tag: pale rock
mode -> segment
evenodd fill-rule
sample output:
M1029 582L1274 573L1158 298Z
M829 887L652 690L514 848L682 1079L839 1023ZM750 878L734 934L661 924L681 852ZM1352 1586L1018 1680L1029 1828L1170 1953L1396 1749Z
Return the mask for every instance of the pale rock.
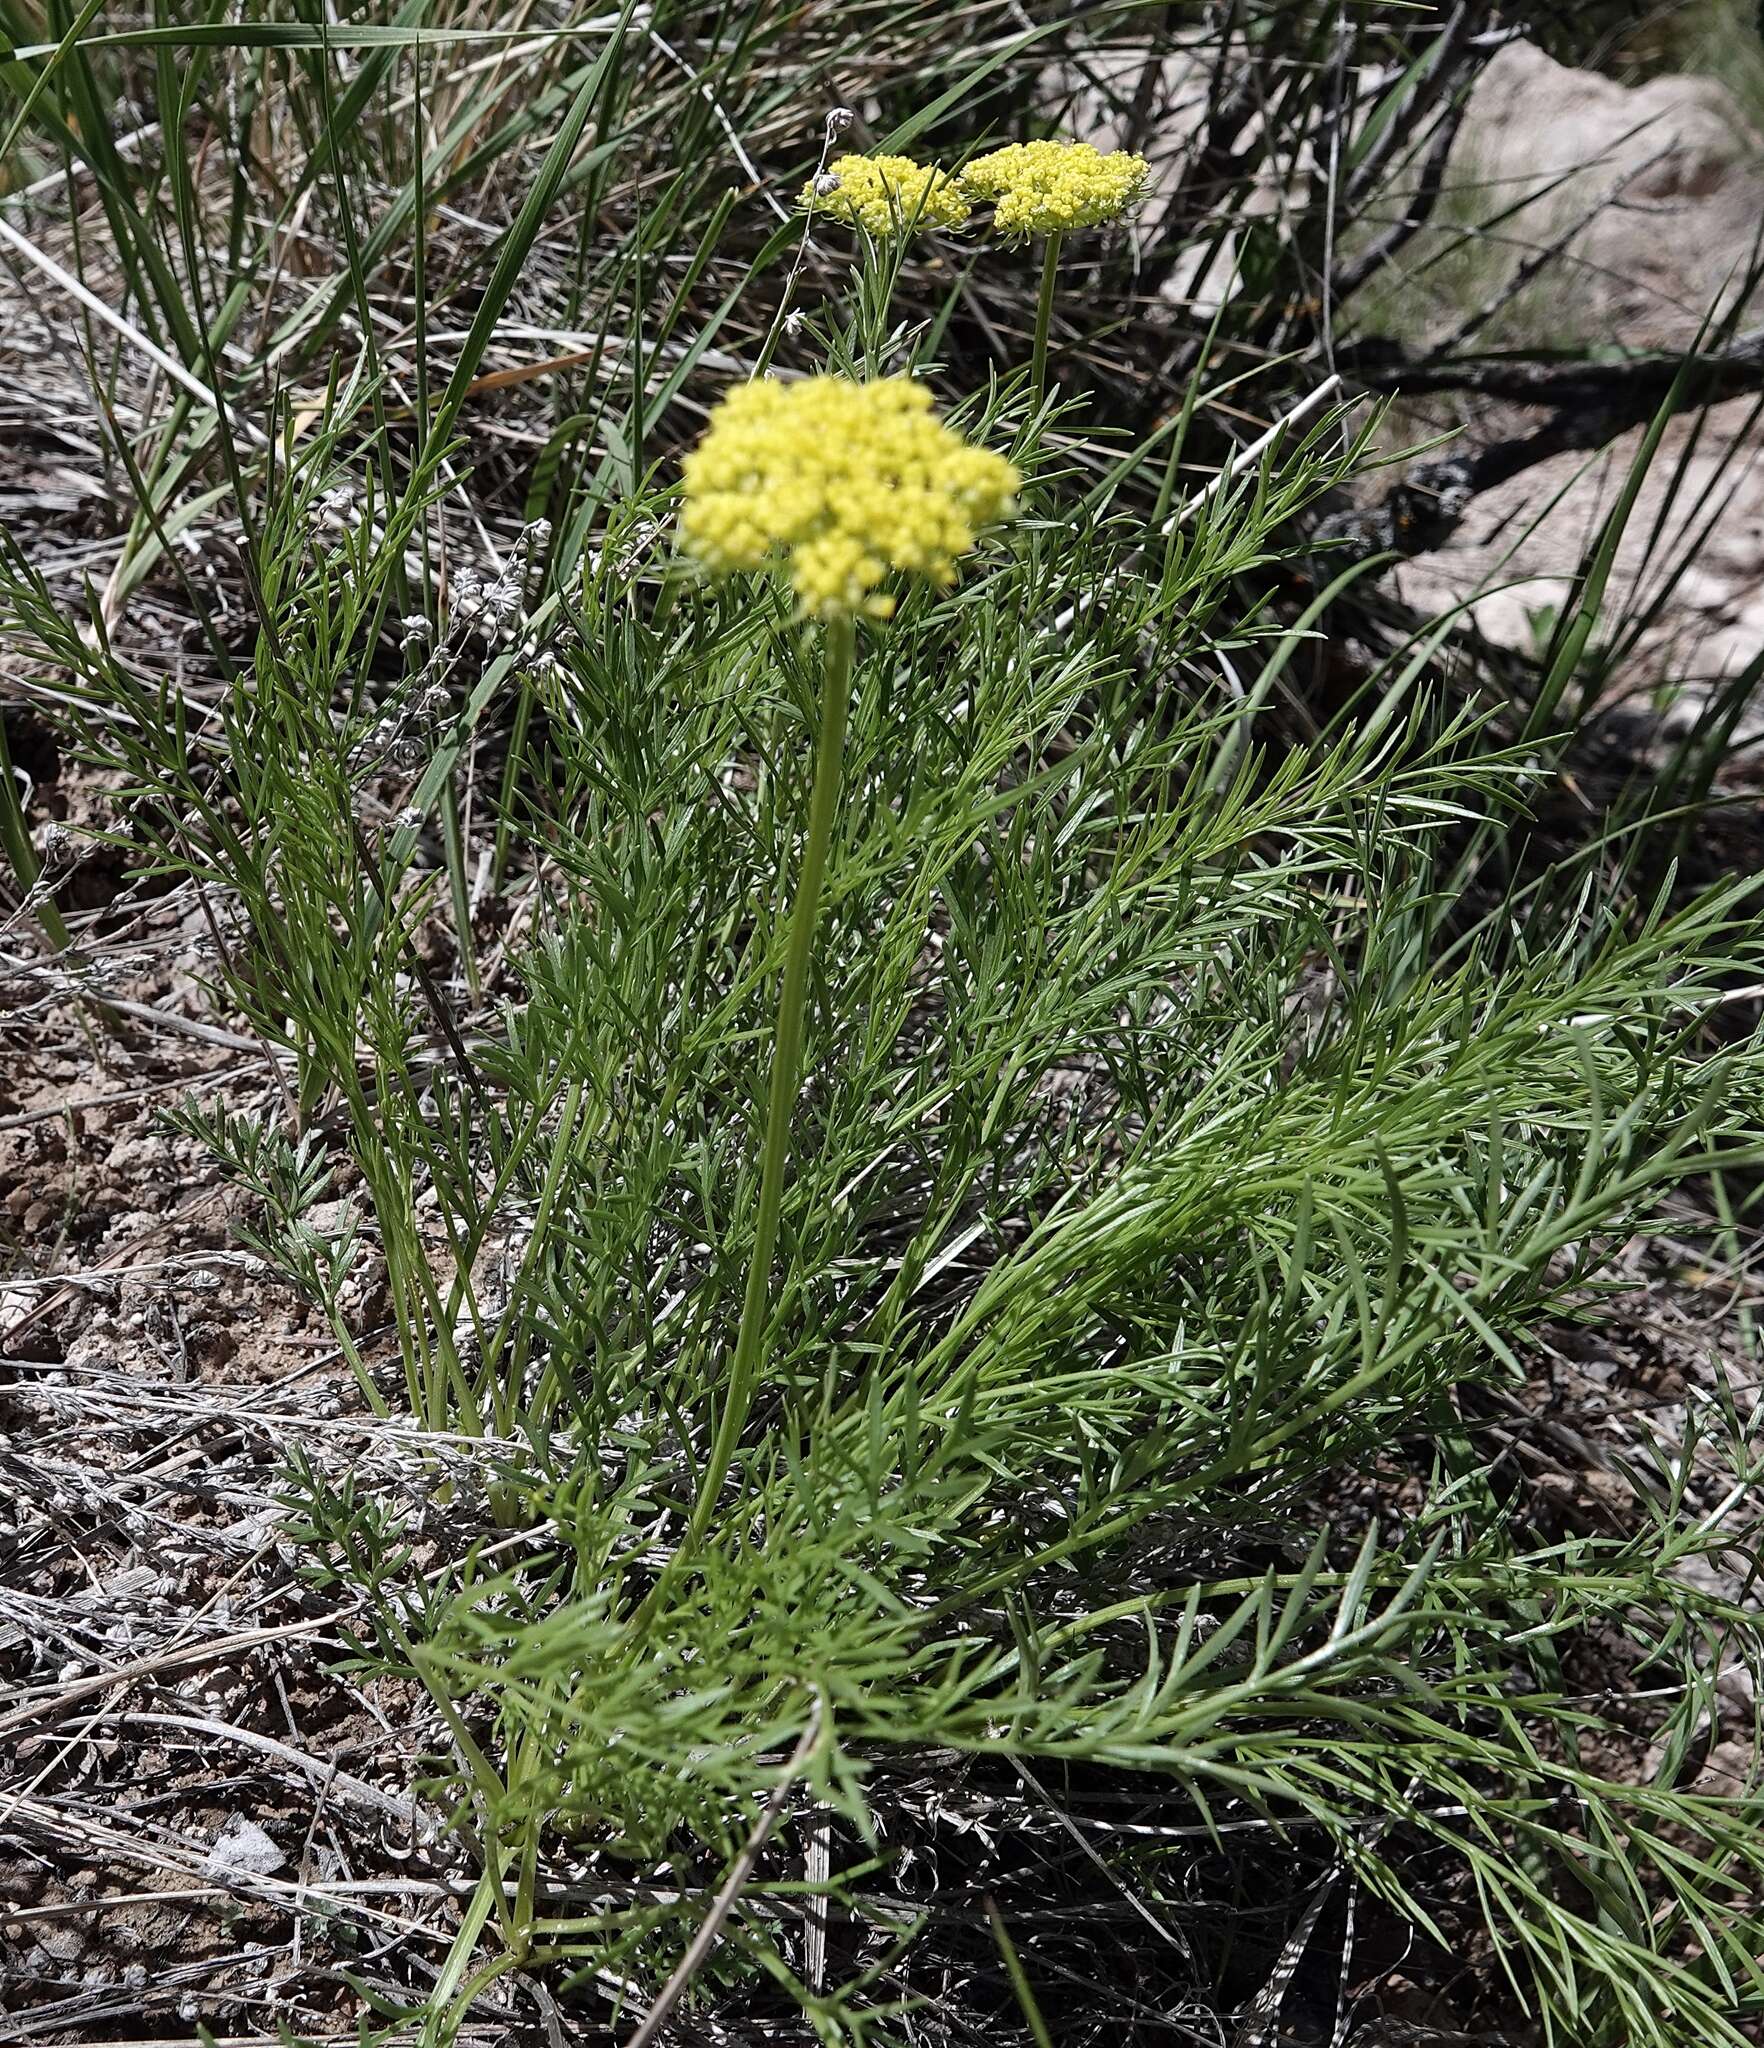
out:
M1529 252L1574 229L1563 252L1510 312L1518 333L1491 324L1468 345L1488 348L1533 332L1557 345L1676 349L1692 341L1713 306L1728 306L1738 275L1764 250L1764 147L1726 86L1714 78L1662 77L1635 88L1559 64L1529 43L1514 42L1494 57L1476 88L1446 178L1460 215L1470 194L1484 216L1532 196L1499 225L1494 273L1478 279L1472 303L1432 312L1439 333L1492 300ZM1662 729L1666 740L1690 725L1712 686L1746 666L1764 646L1764 445L1753 400L1742 397L1669 425L1618 549L1607 605L1610 616L1657 593L1663 563L1684 572L1611 680L1617 694L1666 683L1681 686ZM1566 601L1577 564L1621 490L1644 433L1639 428L1594 454L1560 455L1477 497L1449 545L1398 570L1397 589L1418 608L1440 609L1468 598L1476 628L1497 645L1533 650L1546 614ZM1764 705L1755 697L1735 735L1741 745L1764 736ZM1764 318L1764 296L1742 309L1747 325ZM1488 430L1472 412L1470 435ZM1404 259L1419 261L1425 238Z
M1501 216L1492 246L1509 276L1537 249L1574 229L1566 250L1529 289L1563 339L1603 340L1640 348L1679 347L1692 341L1711 307L1724 302L1751 257L1764 213L1764 147L1726 85L1710 77L1664 76L1635 87L1558 63L1534 45L1517 39L1493 56L1474 89L1447 172L1446 190L1471 197L1474 213Z
M286 1862L285 1854L259 1824L243 1815L234 1814L227 1820L203 1862L203 1876L219 1879L240 1875L269 1876L281 1870Z

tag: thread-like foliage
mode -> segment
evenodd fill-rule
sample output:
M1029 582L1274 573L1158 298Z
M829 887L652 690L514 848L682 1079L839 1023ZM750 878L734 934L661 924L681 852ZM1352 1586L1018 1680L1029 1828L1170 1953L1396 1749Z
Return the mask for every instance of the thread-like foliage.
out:
M1711 1189L1721 1229L1763 1154L1764 1043L1742 1027L1764 964L1752 879L1694 891L1670 864L1677 780L1585 847L1549 843L1539 824L1605 592L1596 559L1533 707L1514 718L1450 649L1449 619L1327 663L1356 578L1311 541L1319 511L1366 477L1378 420L1313 402L1242 461L1202 459L1244 400L1241 365L1301 352L1325 215L1246 232L1234 295L1150 405L1121 376L1074 293L1043 385L1052 301L933 242L813 252L788 201L847 125L819 107L864 44L876 141L959 158L1079 101L1048 78L1053 9L746 8L624 7L528 33L443 14L125 25L48 44L3 0L23 171L84 148L129 334L185 367L158 430L119 449L137 515L114 578L79 611L18 542L0 552L8 656L119 794L115 843L137 874L196 891L216 933L211 1005L277 1061L277 1101L180 1109L254 1205L245 1241L324 1314L366 1406L421 1421L459 1539L427 1553L366 1479L293 1462L287 1496L310 1566L358 1602L358 1661L426 1687L449 1741L427 1767L472 1851L479 1885L416 2021L441 2043L508 1971L624 2026L711 1927L676 2023L748 2017L830 2043L954 2040L1062 2016L992 1901L920 1891L907 1775L1057 1777L1074 1834L1099 1783L1146 1799L1158 1840L1080 1835L1088 1861L1167 1936L1169 2007L1213 2021L1244 2003L1200 1923L1286 1868L1346 1882L1426 1943L1462 1948L1554 2044L1739 2044L1763 2010L1764 1801L1685 1788L1718 1668L1755 1659L1755 1619L1705 1567L1750 1558L1751 1421L1718 1393L1695 1417L1734 1477L1716 1503L1696 1491L1696 1443L1634 1475L1634 1506L1606 1533L1545 1534L1488 1459L1485 1423L1545 1326L1604 1314L1624 1249ZM774 1020L817 749L818 642L776 582L708 583L676 547L675 462L717 395L765 366L943 378L960 434L1024 480L1009 530L963 536L960 584L910 587L860 621L773 1256L755 1261ZM1360 30L1386 78L1330 189L1365 195L1451 120L1464 22ZM1234 15L1221 52L1296 51L1252 130L1315 173L1346 67L1330 9ZM182 578L208 666L195 690L112 628L146 578ZM165 134L212 130L220 187L175 148L131 164L94 116L125 80L154 95ZM1590 1644L1619 1644L1645 1700L1653 1774L1618 1761L1618 1710L1572 1676ZM1099 304L1157 295L1195 221L1172 199L1134 279L1111 244L1088 253ZM223 508L238 570L230 611L186 574L176 538ZM561 381L520 430L517 483L472 409L547 373ZM437 278L436 224L508 179L507 232L463 242ZM250 150L259 104L278 107L301 152L258 205ZM382 1342L351 1326L345 1282L368 1251L386 1272ZM759 1264L762 1369L730 1399L735 1332ZM285 248L309 215L341 253L337 275L289 278ZM755 136L784 174L730 198L725 153ZM1009 1977L950 1993L952 1923ZM398 95L441 50L459 67L414 127ZM25 819L8 785L0 841L34 890ZM1250 121L1223 93L1208 110L1215 157ZM493 886L520 902L490 945L474 912ZM518 531L459 535L497 490ZM560 211L578 240L533 283Z

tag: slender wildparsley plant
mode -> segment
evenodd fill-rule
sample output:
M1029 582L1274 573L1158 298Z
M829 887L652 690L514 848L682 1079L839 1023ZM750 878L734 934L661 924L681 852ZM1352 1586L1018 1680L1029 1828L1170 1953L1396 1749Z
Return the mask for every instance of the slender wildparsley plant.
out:
M1019 478L1009 462L967 444L934 417L927 389L904 378L865 384L827 376L794 386L763 382L738 387L724 399L703 440L685 463L682 529L692 551L715 573L754 572L781 555L801 608L823 631L815 769L777 1007L754 1237L733 1360L691 1523L691 1541L700 1540L714 1512L753 1398L771 1306L772 1261L800 1076L804 1021L823 882L838 802L858 616L886 621L897 603L884 578L913 573L942 586L955 580L957 562L1010 507Z

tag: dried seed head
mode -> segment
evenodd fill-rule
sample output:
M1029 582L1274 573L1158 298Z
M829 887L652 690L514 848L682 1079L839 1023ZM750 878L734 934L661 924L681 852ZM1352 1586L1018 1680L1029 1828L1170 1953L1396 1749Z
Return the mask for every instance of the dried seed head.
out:
M55 867L72 860L77 852L75 836L64 826L56 822L49 822L43 828L38 839L39 856L45 867Z
M357 510L357 496L354 486L344 483L323 494L313 505L310 517L315 532L337 535L343 532L354 523Z

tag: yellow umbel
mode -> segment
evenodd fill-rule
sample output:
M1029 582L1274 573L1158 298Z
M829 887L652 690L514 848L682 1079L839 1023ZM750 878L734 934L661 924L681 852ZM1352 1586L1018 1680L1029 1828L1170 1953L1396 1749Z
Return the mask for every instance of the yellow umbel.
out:
M995 202L994 224L1001 234L1021 237L1056 236L1109 223L1131 210L1143 195L1150 168L1143 157L1125 152L1101 152L1089 143L1046 140L1007 146L973 161L962 174L962 185L971 198Z
M713 574L758 570L781 557L803 612L816 618L891 616L896 598L879 587L892 572L917 574L942 587L955 581L957 559L975 547L978 531L1009 513L1020 478L1004 458L970 445L935 416L927 389L906 377L860 383L834 376L818 376L797 382L756 381L735 388L720 402L698 447L685 459L682 531L687 547Z
M971 209L958 182L940 169L920 165L905 156L868 156L849 154L836 157L821 176L805 185L799 198L802 207L861 228L877 239L924 228L958 228L968 220Z

